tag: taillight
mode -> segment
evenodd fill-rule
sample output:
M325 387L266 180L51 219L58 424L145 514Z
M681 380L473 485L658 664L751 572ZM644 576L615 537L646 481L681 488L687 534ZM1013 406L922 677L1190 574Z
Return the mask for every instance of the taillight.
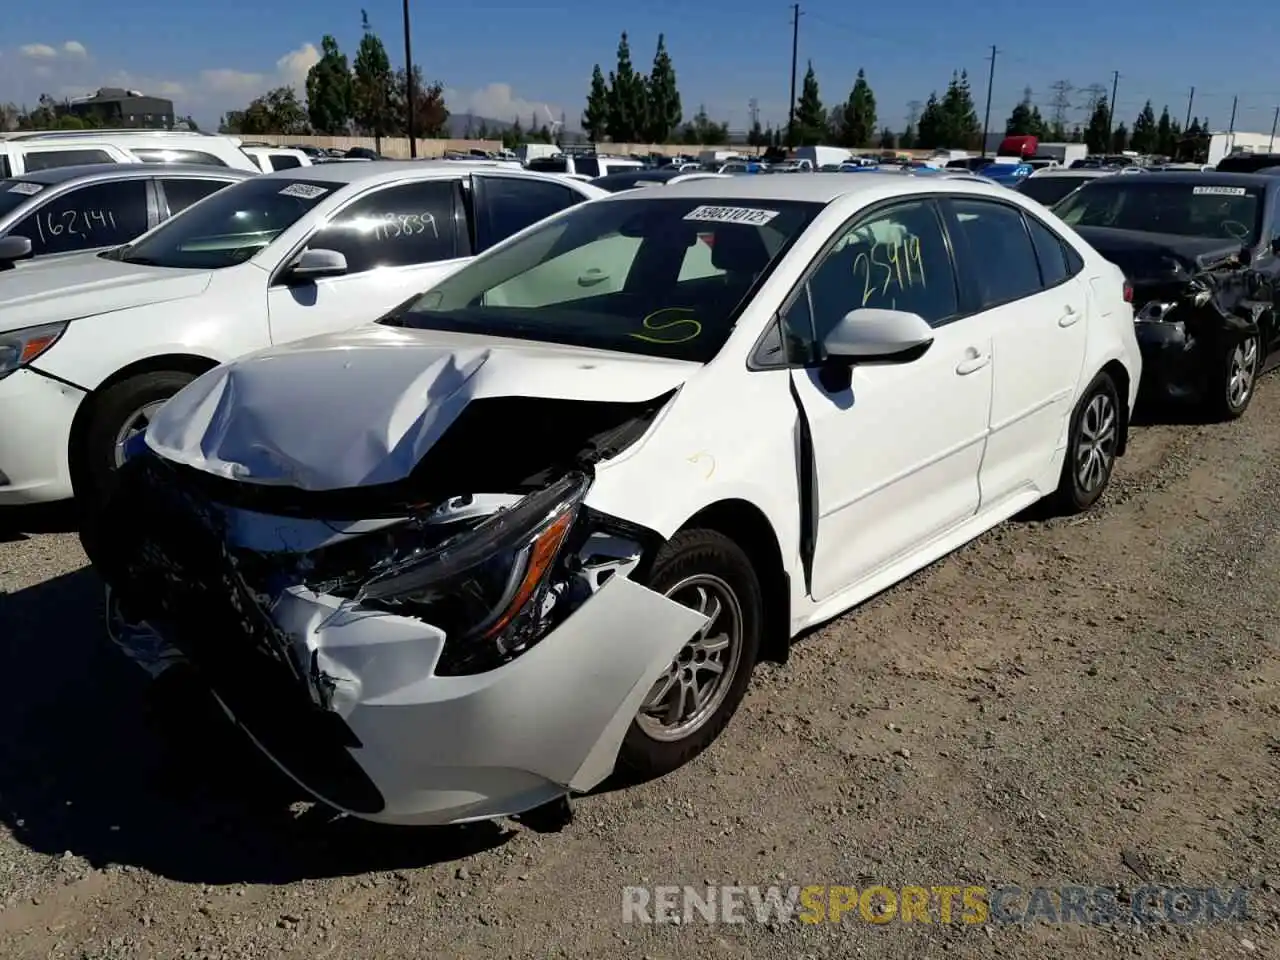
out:
M1134 297L1134 291L1132 285L1127 281L1123 282L1122 290L1123 298L1126 303L1133 303Z

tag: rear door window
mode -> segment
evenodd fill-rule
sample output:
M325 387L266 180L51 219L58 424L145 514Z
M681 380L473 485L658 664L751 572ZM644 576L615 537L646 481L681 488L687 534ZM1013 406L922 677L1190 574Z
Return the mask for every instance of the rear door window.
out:
M478 253L533 224L584 200L583 195L565 186L532 178L524 178L480 175L473 178L477 188L476 207Z
M27 215L10 230L9 234L24 236L31 240L34 256L79 251L127 243L149 229L146 178L92 184L60 194Z
M167 201L169 217L176 215L203 198L229 185L232 181L220 180L207 180L195 178L163 178L159 181L162 186L164 196Z
M271 168L274 170L278 170L298 168L302 165L300 160L294 155L286 153L269 153Z
M65 150L32 150L24 153L24 164L27 171L32 171L87 164L107 164L117 162L107 151L99 149L67 149Z
M953 198L950 203L953 220L952 229L959 238L962 255L961 275L970 281L979 300L978 309L985 310L1039 293L1042 289L1040 270L1034 247L1020 211L1004 204L981 200Z

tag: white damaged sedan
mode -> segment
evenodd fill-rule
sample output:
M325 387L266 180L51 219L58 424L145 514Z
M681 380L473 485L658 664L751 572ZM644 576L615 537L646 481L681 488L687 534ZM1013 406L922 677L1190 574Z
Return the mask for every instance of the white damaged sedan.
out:
M1067 511L1085 510L1101 496L1124 444L1141 368L1124 278L1054 215L1015 193L978 182L873 174L705 180L622 194L570 209L506 241L373 325L269 349L211 370L177 393L136 440L109 505L84 541L112 593L113 638L144 666L186 659L257 745L317 798L358 817L398 824L442 824L516 814L594 787L620 764L649 777L676 769L709 745L731 720L758 659L785 660L791 638L859 603L1045 496Z

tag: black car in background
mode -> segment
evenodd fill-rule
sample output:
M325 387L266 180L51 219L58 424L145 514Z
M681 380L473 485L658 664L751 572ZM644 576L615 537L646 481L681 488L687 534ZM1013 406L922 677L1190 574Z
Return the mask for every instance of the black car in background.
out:
M1171 172L1152 175L1102 177L1084 185L1053 207L1053 211L1126 274L1132 289L1137 337L1142 350L1144 393L1152 397L1198 400L1217 419L1233 419L1242 415L1251 401L1259 372L1278 349L1277 309L1280 304L1280 178L1251 174Z

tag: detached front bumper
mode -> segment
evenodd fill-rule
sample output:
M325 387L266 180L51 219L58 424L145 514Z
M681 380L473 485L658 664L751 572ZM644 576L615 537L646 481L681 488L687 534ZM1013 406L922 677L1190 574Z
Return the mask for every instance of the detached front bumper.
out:
M441 630L416 618L384 612L295 585L269 596L248 589L223 544L200 532L205 526L174 516L130 543L127 520L116 527L115 559L102 569L109 582L120 579L122 551L164 573L148 579L147 589L170 591L168 609L187 612L154 628L191 659L233 719L271 759L312 794L336 808L365 819L405 825L448 824L520 813L567 793L589 790L611 773L620 745L647 692L692 635L705 624L705 617L620 575L611 578L530 649L500 667L472 675L439 676L435 671L448 638ZM136 583L113 585L132 591L125 604L149 608ZM301 678L286 661L309 667Z

